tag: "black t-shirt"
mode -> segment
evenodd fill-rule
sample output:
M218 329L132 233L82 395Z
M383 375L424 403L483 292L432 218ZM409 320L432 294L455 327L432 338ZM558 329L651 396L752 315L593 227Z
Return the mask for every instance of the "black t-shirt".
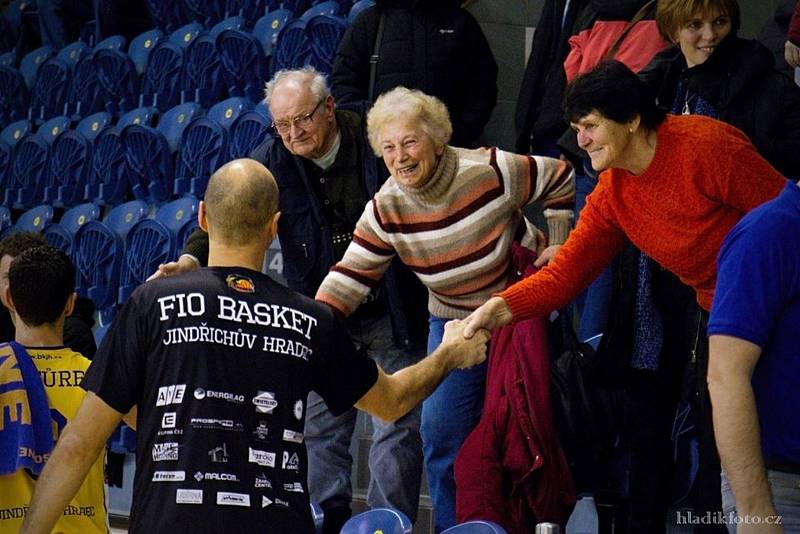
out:
M137 289L124 306L103 341L82 385L122 414L138 404L137 459L130 532L258 532L299 534L313 531L306 482L307 463L303 434L306 394L313 389L322 396L333 413L342 413L363 396L378 378L375 363L352 346L344 322L327 307L283 287L261 273L241 268L209 268L175 278L151 281Z

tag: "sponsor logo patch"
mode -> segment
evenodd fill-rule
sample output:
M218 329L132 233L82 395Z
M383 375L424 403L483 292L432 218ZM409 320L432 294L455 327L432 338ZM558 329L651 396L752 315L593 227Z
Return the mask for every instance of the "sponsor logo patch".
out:
M152 480L154 482L177 482L185 480L185 471L155 471Z
M196 388L194 391L194 396L197 400L212 399L219 399L238 404L244 404L244 395L241 395L228 392L222 392L211 390L207 390L203 388Z
M177 489L176 496L176 503L181 504L202 504L203 500L203 490L191 489Z
M227 463L228 461L227 445L224 443L220 446L216 447L208 452L212 462L215 463Z
M164 406L172 404L181 404L185 393L186 386L184 383L179 385L174 385L159 387L157 397L156 406Z
M270 480L264 475L258 475L255 479L254 487L259 489L268 488L272 489L272 484Z
M301 420L303 416L303 401L301 400L297 400L294 405L294 415L297 420Z
M283 440L286 441L295 443L299 444L303 442L304 437L303 433L298 432L287 429L284 429L283 436Z
M178 443L174 442L168 442L166 443L154 443L152 450L152 458L154 462L176 460L178 460L179 455L178 450Z
M290 455L289 451L284 451L282 459L282 469L295 471L299 470L299 457L297 453L293 453Z
M195 480L199 482L205 480L222 481L239 482L237 475L228 473L207 472L205 473L199 471L194 474Z
M292 483L284 483L283 486L284 491L298 493L303 493L304 491L301 482L296 482Z
M259 421L258 425L253 432L254 437L258 440L263 441L267 439L269 427L268 427L267 423L263 421Z
M274 503L277 505L287 507L289 506L289 502L285 500L279 498L275 498L275 499Z
M192 418L190 421L191 426L195 428L212 429L217 429L241 432L244 430L243 424L227 419L205 418Z
M262 508L264 508L272 504L273 502L272 500L265 496L262 496Z
M176 412L165 412L162 417L161 428L166 429L170 429L175 428L176 424Z
M263 451L249 448L249 456L248 461L262 466L271 467L275 468L276 454L273 452Z
M269 414L273 413L274 408L278 405L273 392L259 391L257 396L252 399L253 404L256 406L256 412Z
M224 492L217 492L217 504L220 505L242 506L249 507L250 505L250 495L247 494Z
M231 274L226 277L226 282L228 286L239 292L248 293L253 293L255 290L255 286L253 282L250 278L244 276L233 274Z

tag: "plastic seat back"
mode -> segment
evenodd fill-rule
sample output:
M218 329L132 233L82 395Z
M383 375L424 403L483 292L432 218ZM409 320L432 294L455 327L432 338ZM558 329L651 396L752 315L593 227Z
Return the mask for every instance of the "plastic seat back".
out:
M65 104L67 104L71 78L71 67L64 61L57 58L50 58L40 68L31 93L31 106L34 117L39 120L43 121L63 113Z
M26 232L39 233L48 225L52 222L53 216L53 207L47 204L43 204L32 208L20 215L14 226L15 231L20 232Z
M118 297L119 304L124 303L133 291L142 283L158 268L159 264L169 262L177 253L177 239L175 234L158 221L153 219L142 219L127 234L123 265L121 269L121 278Z
M42 191L47 175L47 163L51 146L38 134L28 134L21 139L14 148L12 152L11 164L7 171L5 193L3 205L17 209L23 209L31 207L41 200Z
M249 111L242 114L234 121L229 130L229 158L234 159L248 157L252 150L264 141L269 133L269 129L270 121L261 114L255 111Z
M210 175L226 160L227 152L227 131L214 120L204 117L194 119L187 127L183 134L180 149L177 156L176 167L176 177L174 191L176 195L190 194L199 198L203 197Z
M328 0L316 4L310 7L302 14L300 18L308 20L320 15L324 15L335 16L340 14L340 4L334 0Z
M185 225L190 224L193 219L196 219L199 202L195 197L182 197L178 199L162 205L156 212L155 219L161 223L177 236L180 235L181 231Z
M56 57L61 60L73 66L87 53L92 49L82 41L79 40L67 45L59 51Z
M11 67L0 66L0 124L8 124L13 121L17 121L24 118L28 105L28 90L22 75L15 69Z
M91 299L99 310L111 308L116 304L119 282L119 275L123 259L124 249L124 241L108 225L98 221L89 221L80 228L74 238L72 258L76 268L77 276L76 292L81 296Z
M311 3L309 0L280 0L277 7L281 7L289 10L293 13L293 17L298 17L302 15L309 7Z
M251 102L245 98L239 97L232 97L216 104L209 109L206 115L209 118L214 120L228 130L235 120L241 115L252 107Z
M127 55L117 50L108 50L104 49L95 52L93 59L97 75L97 79L106 103L106 110L117 116L134 108L139 92L139 82L135 67Z
M80 202L83 198L86 180L91 162L91 143L79 133L75 131L67 131L59 136L53 144L49 160L49 170L47 174L47 184L44 189L43 194L44 201L57 207L72 206Z
M95 139L91 162L84 195L85 200L93 200L108 205L115 205L122 201L127 195L129 191L129 184L127 174L127 168L120 135L117 127L110 127L103 132Z
M196 38L189 46L185 54L183 79L184 101L190 100L198 103L205 107L209 107L222 99L225 93L225 83L220 72L220 65L219 56L217 52L214 38L207 33Z
M155 23L158 28L165 32L173 32L184 22L185 18L182 7L183 3L179 0L145 0L145 5L151 20Z
M210 36L215 37L223 31L228 29L235 30L243 30L245 23L244 17L238 16L231 16L215 24L208 32Z
M320 505L315 501L312 500L310 503L312 519L314 523L316 533L321 533L324 520L324 512Z
M196 217L191 217L189 221L182 227L178 234L178 239L177 246L179 251L182 250L190 235L199 227L199 223Z
M128 48L128 55L133 62L139 75L143 74L151 52L158 43L164 36L163 32L156 27L139 35L132 40Z
M347 26L345 20L338 17L325 15L318 15L309 20L306 27L306 31L310 38L312 52L310 62L319 71L329 75L332 71L335 54Z
M146 216L148 211L148 207L146 203L140 200L133 200L117 206L113 208L106 216L103 222L107 225L109 229L124 240L133 225Z
M22 137L31 131L32 126L29 120L21 120L10 124L4 128L0 134L0 141L6 143L9 147L13 148Z
M16 62L16 54L13 52L6 52L1 54L0 55L0 66L14 67Z
M183 47L188 47L195 38L199 36L204 29L203 25L198 22L191 22L175 30L169 35L168 40L174 44Z
M264 0L227 0L225 4L225 11L228 17L237 15L243 17L245 21L245 26L252 27L256 20L266 12L266 8Z
M53 50L48 46L44 46L30 52L23 57L20 63L20 71L27 87L32 88L35 82L39 68L53 55Z
M265 100L260 100L252 110L266 118L268 125L272 123L272 118L271 113L267 105Z
M259 42L262 45L265 55L271 55L275 46L278 33L287 22L292 19L292 12L287 9L279 9L268 13L259 19L254 26L252 34Z
M216 45L220 58L221 72L228 88L229 95L244 96L255 102L263 99L263 88L264 80L268 78L267 74L268 70L262 47L252 35L236 30L225 30L216 37Z
M224 3L217 0L183 0L184 7L186 15L189 19L199 21L208 27L222 20L224 16Z
M102 50L107 50L122 51L126 44L126 38L121 35L114 35L106 38L97 43L94 47L94 52Z
M47 226L42 232L43 236L48 244L64 251L67 255L71 256L75 237L65 230L61 224L54 223Z
M146 67L142 81L142 96L147 105L151 105L163 112L179 103L184 57L184 49L170 42L166 41L157 45L150 54L149 60Z
M163 135L153 128L140 125L129 125L122 130L121 139L129 180L134 197L140 200L148 200L156 202L162 202L168 199L172 193L174 176L171 151L169 145Z
M58 223L67 231L74 236L80 227L87 222L93 220L97 220L100 215L100 208L95 202L87 202L76 206L64 212Z
M11 212L8 208L4 206L0 206L0 231L11 226Z
M307 64L310 60L311 52L311 42L306 33L306 21L302 19L296 19L287 23L278 33L275 48L273 52L273 60L272 71L276 72L283 69L292 69L299 68Z
M98 135L105 129L111 125L112 117L110 113L106 112L97 112L85 118L79 122L75 128L75 131L79 133L90 142L93 142Z
M116 125L119 130L131 124L137 124L147 126L152 126L159 114L158 108L153 107L141 107L130 111L120 117Z
M168 142L171 152L176 152L180 144L181 137L186 127L194 118L200 114L201 110L200 104L191 102L178 105L168 111L162 115L157 127L157 131L163 135Z
M381 531L385 534L411 534L413 527L409 519L401 512L387 508L375 508L356 515L350 518L342 527L341 534L354 534L373 533L377 531Z
M351 24L360 13L370 7L375 5L375 0L359 0L354 3L349 12L347 19L348 24Z
M11 154L12 150L10 146L6 143L0 139L0 189L6 189L6 176L11 159Z
M102 110L104 106L92 53L88 53L82 57L73 69L72 79L69 94L69 112L75 120Z
M51 145L55 142L56 138L66 131L68 131L70 126L70 121L68 117L64 116L60 116L49 119L38 128L37 132L47 143Z
M507 531L499 525L491 521L477 520L469 521L449 528L441 532L441 534L507 534Z

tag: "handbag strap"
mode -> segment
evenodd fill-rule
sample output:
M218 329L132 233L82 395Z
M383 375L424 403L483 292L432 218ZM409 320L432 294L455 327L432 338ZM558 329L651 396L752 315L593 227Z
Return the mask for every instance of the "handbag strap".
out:
M647 14L650 9L656 4L656 0L651 0L642 6L627 24L623 30L615 40L609 49L604 59L613 59L619 50L624 40L636 24L642 20Z
M369 103L374 101L375 82L377 71L377 66L380 56L380 51L385 23L385 11L381 10L380 16L377 29L377 33L373 53L370 57L370 69L368 95Z

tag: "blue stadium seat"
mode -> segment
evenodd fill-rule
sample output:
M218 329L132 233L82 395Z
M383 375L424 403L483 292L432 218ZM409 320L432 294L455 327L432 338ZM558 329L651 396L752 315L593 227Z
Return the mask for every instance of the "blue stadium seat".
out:
M111 113L106 112L97 112L80 121L74 130L79 133L90 142L93 142L98 135L106 128L110 126L112 119Z
M39 233L48 225L52 222L53 216L53 207L47 204L42 204L27 210L20 215L14 226L15 232L28 232Z
M126 38L121 35L114 35L106 38L96 44L93 49L95 53L96 52L102 50L106 50L123 51L126 44Z
M263 90L264 80L268 79L268 68L262 47L252 35L238 30L225 30L216 37L216 46L220 59L221 71L230 95L249 97L251 101L256 102L263 98Z
M314 523L315 529L316 534L320 534L322 532L322 528L324 520L324 512L320 505L315 501L312 500L310 503L312 518Z
M322 15L318 15L307 21L306 30L311 42L311 47L312 51L310 63L320 72L330 75L332 71L336 51L346 28L347 24L344 19L334 16Z
M199 223L196 217L192 217L181 229L178 234L178 239L177 244L178 250L182 250L190 235L199 227Z
M235 16L229 17L215 24L208 32L212 37L215 37L223 31L227 29L238 30L244 29L245 21L243 17L237 15Z
M166 263L177 255L177 236L159 221L152 219L142 219L133 226L127 236L123 263L121 269L121 276L118 294L118 304L124 303L133 291L142 283L158 268L159 264Z
M106 109L113 114L118 116L134 108L139 94L139 82L135 67L127 55L117 50L104 50L95 51L93 58L99 84L106 103Z
M206 27L210 27L223 19L224 15L224 3L217 0L183 0L183 4L186 15L190 20L195 20L203 23Z
M69 64L59 58L50 58L39 69L36 80L31 91L31 115L35 122L42 122L56 116L63 114L65 105L68 101L71 76L71 69Z
M184 48L167 41L158 44L151 53L142 80L142 87L139 105L146 105L153 106L164 112L179 103L182 78Z
M7 174L11 159L11 154L12 150L10 146L6 143L0 139L0 190L6 190L6 174Z
M195 101L205 107L209 107L223 98L226 91L226 86L221 74L219 57L215 44L215 38L208 34L204 34L194 39L187 49L184 62L183 83L183 101Z
M84 224L93 220L97 220L100 214L100 207L96 204L91 202L78 205L66 211L62 216L59 223L51 224L45 228L43 233L45 238L50 244L63 250L69 255L71 255L74 241L74 237L80 227Z
M214 120L204 117L194 118L184 131L176 162L176 176L174 188L174 194L179 195L190 194L201 199L205 191L209 177L226 160L227 152L227 131Z
M252 27L256 20L264 14L267 8L265 4L264 0L227 0L225 6L225 11L228 17L237 15L243 17L246 22L245 27Z
M473 521L469 521L449 528L441 532L441 534L507 534L507 531L499 525L491 521L475 520Z
M298 17L307 10L311 3L307 0L279 0L278 6L289 10L293 13L293 17Z
M0 66L0 127L3 127L14 121L20 120L24 118L28 105L28 92L27 87L21 74L15 69L11 67Z
M11 164L7 171L5 191L3 205L17 209L26 209L39 203L47 174L47 164L50 148L50 144L37 134L28 134L18 141L12 152Z
M32 88L35 81L37 73L39 69L53 54L53 49L47 46L43 46L26 54L22 59L20 63L20 71L27 87Z
M261 114L255 111L248 111L238 116L229 129L229 158L234 159L248 157L254 148L264 141L268 134L270 121Z
M123 239L102 222L96 221L89 221L80 228L74 238L72 258L76 268L77 274L76 292L81 296L91 299L102 315L104 310L111 310L116 305L120 270L123 261L124 245ZM105 315L111 315L111 311L106 311Z
M110 324L98 325L94 329L93 333L96 345L99 347L102 340L110 327ZM108 441L112 441L117 433L118 429L112 436L112 438ZM117 438L120 436L116 436Z
M204 29L203 25L198 22L192 22L177 29L171 33L168 39L171 42L179 46L188 47L190 44Z
M335 16L340 14L340 4L334 0L326 0L310 7L302 14L300 18L307 20L320 15L326 15Z
M149 200L155 202L162 202L170 198L173 188L174 173L173 169L172 156L169 145L163 135L153 128L141 125L129 125L123 129L121 133L122 151L125 161L131 187L134 197L140 200Z
M6 52L1 54L0 55L0 66L14 67L16 62L16 54L13 52Z
M347 18L348 24L351 24L360 13L370 7L375 5L375 0L357 0L353 5L350 10Z
M146 216L148 212L148 204L139 200L133 200L114 207L108 212L103 221L113 232L124 240L133 225Z
M132 40L128 48L128 55L133 62L139 75L144 73L150 53L158 42L164 37L163 32L156 28L139 35Z
M306 21L302 19L296 19L287 23L278 33L272 61L272 71L276 72L283 69L290 69L299 68L305 65L310 61L310 57L312 53L311 42L306 32Z
M155 219L176 235L178 236L186 225L197 219L197 214L199 202L196 198L186 196L165 204L158 208L155 214Z
M93 200L106 205L117 205L127 196L130 187L127 168L120 135L118 127L112 127L105 130L95 139L92 157L84 195L84 199Z
M84 55L90 51L90 47L82 41L79 40L67 45L57 53L56 57L61 60L72 66L74 66Z
M271 113L266 103L266 100L260 100L252 110L260 114L267 119L268 124L272 124L272 118Z
M47 226L42 233L47 243L56 248L60 249L70 256L72 255L72 251L74 240L74 236L71 236L59 223L54 223Z
M158 109L154 107L140 107L129 112L120 117L116 125L119 130L131 124L138 124L146 126L152 126L159 115Z
M52 145L48 164L47 183L44 188L43 195L44 201L56 207L64 207L76 205L84 198L85 186L91 162L91 143L78 132L70 130L60 135Z
M82 57L73 69L72 77L72 81L69 93L69 113L72 119L76 120L102 110L104 106L92 53L88 53Z
M287 9L280 9L268 13L259 19L254 26L252 34L259 42L262 46L265 56L271 56L276 43L277 36L280 30L292 17L292 13Z
M56 138L70 128L70 119L65 116L60 116L49 119L38 128L37 132L48 144L52 145Z
M201 108L200 104L189 102L174 107L162 115L157 127L157 131L163 135L169 145L171 153L177 152L183 132L194 117L199 116L201 112Z
M384 534L411 534L413 529L411 522L403 513L393 509L387 508L375 508L356 515L350 518L342 527L341 534L355 534L372 533L380 530Z
M146 8L151 19L156 25L160 29L165 32L173 32L184 22L185 18L182 8L182 1L178 0L145 0Z
M0 231L11 226L11 214L10 209L4 206L0 206Z
M252 104L248 99L240 97L232 97L216 104L209 109L206 116L212 119L221 125L226 129L230 129L233 122L243 113L252 108Z
M29 120L21 120L10 124L4 128L0 134L0 140L6 143L11 149L16 144L18 140L31 131L32 126Z

